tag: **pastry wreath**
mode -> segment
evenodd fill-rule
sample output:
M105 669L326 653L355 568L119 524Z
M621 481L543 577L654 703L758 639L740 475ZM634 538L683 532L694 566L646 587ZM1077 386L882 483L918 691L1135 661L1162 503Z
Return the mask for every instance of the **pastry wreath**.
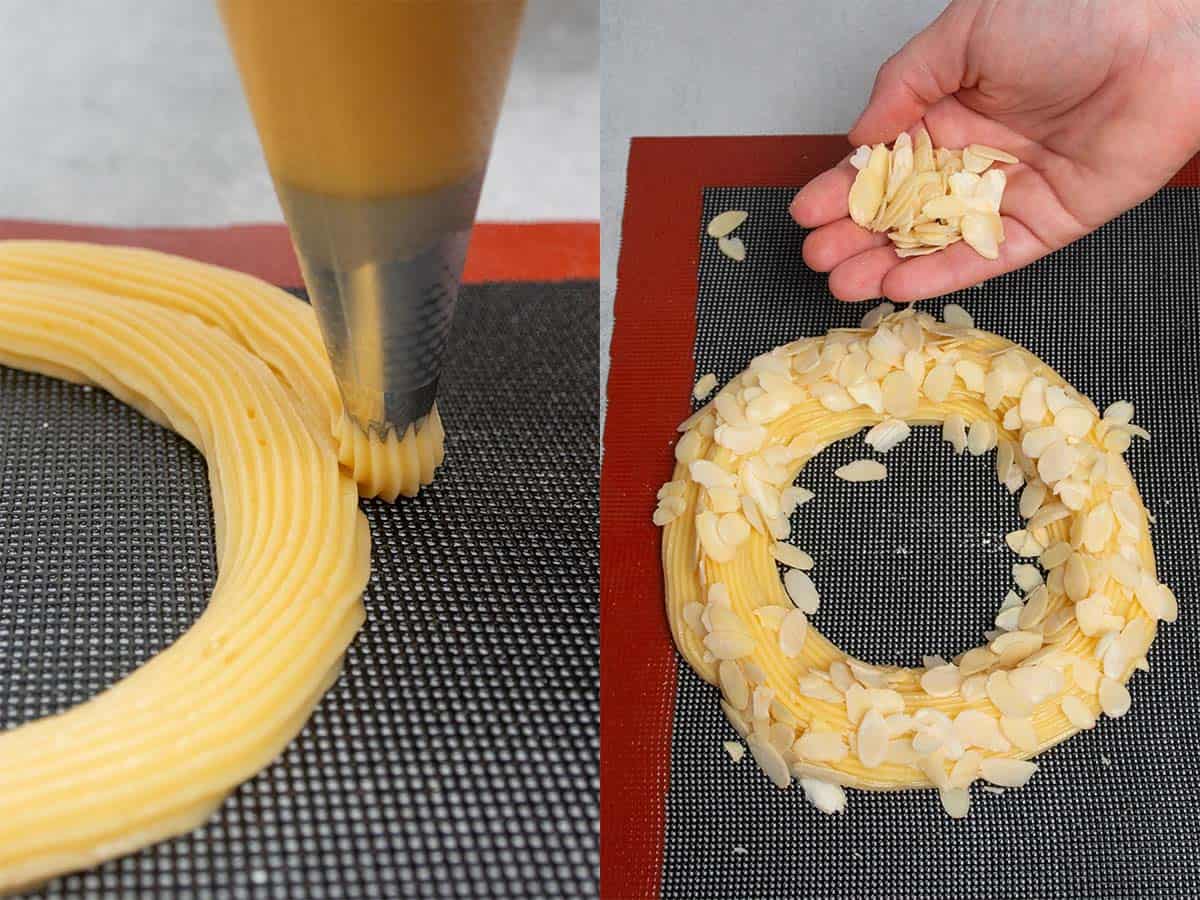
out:
M392 499L428 484L442 458L443 433L435 410L423 425L385 443L362 435L343 418L338 393L311 307L286 293L240 273L146 250L50 242L0 241L0 364L101 387L195 445L207 457L214 515L219 576L205 612L179 640L111 688L70 710L0 733L0 894L125 854L202 824L231 790L269 764L298 732L339 671L344 653L364 619L361 597L370 574L370 533L358 504L359 495Z
M798 777L809 799L828 813L845 808L844 785L873 791L936 786L950 815L967 814L970 784L980 778L1008 788L1023 785L1037 768L1028 759L1096 722L1097 714L1123 715L1131 703L1125 682L1144 661L1159 619L1173 621L1178 610L1173 592L1157 580L1146 511L1122 455L1134 435L1146 437L1125 401L1100 412L1045 363L1008 340L975 328L967 312L951 304L944 323L911 308L890 315L886 304L869 314L862 327L797 341L760 356L681 426L673 479L660 490L655 523L664 526L662 548L667 610L676 646L695 672L722 689L724 711L768 776L782 788ZM866 441L882 454L908 435L911 425L939 425L957 452L996 453L997 476L1010 492L1021 491L1020 510L1027 526L1006 536L1014 553L1038 561L1013 566L1023 597L1011 591L986 642L948 661L928 656L920 669L871 665L849 657L808 624L819 600L808 553L786 543L791 512L812 494L792 483L806 462L831 443L870 427ZM884 464L861 459L838 470L847 481L868 481L887 476Z

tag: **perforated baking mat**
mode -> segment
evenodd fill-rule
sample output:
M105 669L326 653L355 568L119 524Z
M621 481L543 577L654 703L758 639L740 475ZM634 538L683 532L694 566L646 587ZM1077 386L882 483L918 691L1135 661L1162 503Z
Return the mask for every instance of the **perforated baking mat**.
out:
M597 287L594 281L468 285L463 290L440 396L447 432L447 459L436 482L413 501L363 503L374 541L366 623L347 654L343 674L282 758L236 791L207 825L183 837L51 883L30 897L354 898L595 895L597 861ZM84 701L166 647L200 615L215 578L211 509L204 460L192 447L101 392L0 367L0 728L13 726Z
M721 742L738 738L718 709L718 694L672 653L667 634L642 635L667 651L609 666L609 630L605 630L603 820L605 836L627 812L621 794L633 785L609 777L615 718L640 721L642 752L658 754L639 774L643 809L660 797L662 816L642 815L628 827L636 833L612 849L605 840L602 881L606 895L691 897L1179 897L1200 895L1200 802L1200 703L1192 686L1200 659L1200 633L1194 626L1200 579L1195 563L1200 546L1200 490L1193 472L1200 450L1200 411L1192 400L1200 368L1195 302L1200 290L1200 191L1173 186L1088 238L1039 263L951 297L972 312L978 325L1029 347L1100 405L1129 398L1154 440L1136 445L1126 456L1157 524L1151 528L1161 577L1179 593L1179 622L1163 626L1149 656L1151 670L1132 679L1133 708L1039 757L1041 768L1027 787L997 796L975 788L969 819L947 819L934 792L852 793L846 814L828 818L806 803L800 790L776 790L749 759L733 764ZM832 477L834 467L870 453L860 436L836 444L811 462L797 480L818 495L794 515L792 540L813 554L822 604L812 623L849 652L876 663L919 664L922 653L951 655L978 643L1010 585L1013 556L1003 538L1019 521L1015 500L995 480L992 458L956 457L933 428L922 428L888 455L889 479L875 484L849 484ZM682 385L712 371L723 384L759 353L798 337L856 324L869 305L843 305L828 294L825 277L807 270L800 253L803 234L786 212L798 182L786 187L700 187L683 247L694 248L691 311L694 327ZM728 209L747 209L745 263L728 260L702 232L709 217ZM621 701L642 707L626 715L610 698L608 678L639 674L644 682ZM610 569L623 578L614 543L603 562L605 628L619 599L609 595ZM603 502L610 497L612 438L619 421L607 422ZM646 469L669 478L668 432ZM661 615L661 583L637 599ZM607 504L601 540L610 542ZM658 538L652 535L652 564L657 565Z

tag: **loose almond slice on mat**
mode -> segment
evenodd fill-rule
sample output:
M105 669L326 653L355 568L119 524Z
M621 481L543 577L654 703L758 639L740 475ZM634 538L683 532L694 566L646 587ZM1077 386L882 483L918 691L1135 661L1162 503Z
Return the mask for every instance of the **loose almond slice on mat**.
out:
M718 246L722 254L736 261L745 261L746 253L745 245L741 238L735 237L721 237L718 241Z
M709 236L715 238L720 238L729 234L742 224L748 218L748 212L740 210L730 210L719 214L709 221L706 231Z
M835 472L836 477L849 482L862 482L884 480L887 476L887 470L884 465L874 460L866 459L860 459L839 467Z

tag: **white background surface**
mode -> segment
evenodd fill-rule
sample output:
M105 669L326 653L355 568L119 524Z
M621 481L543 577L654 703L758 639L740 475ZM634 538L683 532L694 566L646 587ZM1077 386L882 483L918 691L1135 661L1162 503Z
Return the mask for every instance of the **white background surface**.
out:
M0 217L131 225L193 225L282 220L216 13L215 0L0 0ZM598 13L596 0L531 0L481 203L480 217L493 220L598 219Z
M601 282L602 385L606 383L629 137L637 135L826 133L847 131L865 103L878 66L913 34L934 18L945 4L939 0L744 0L601 0L602 89L601 164L602 277Z

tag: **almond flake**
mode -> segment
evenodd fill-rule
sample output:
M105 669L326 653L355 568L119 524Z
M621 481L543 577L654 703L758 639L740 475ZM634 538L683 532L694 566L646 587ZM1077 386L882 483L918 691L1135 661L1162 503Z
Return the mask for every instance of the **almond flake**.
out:
M724 237L741 225L748 217L748 212L739 210L730 210L719 214L709 221L706 230L709 236L715 238Z
M816 613L819 603L819 593L811 579L804 571L797 569L791 569L784 574L784 587L794 606L799 610L810 615Z
M902 420L893 418L888 418L873 426L867 433L864 441L877 452L883 454L892 449L908 437L911 432L910 426Z
M885 466L877 461L869 459L860 459L844 465L835 470L835 475L842 480L849 482L864 482L884 480L887 476L887 470Z
M729 258L739 262L744 261L746 256L746 250L745 245L742 239L738 237L721 237L718 241L718 247L721 253Z
M981 774L983 778L995 785L1014 788L1023 786L1037 770L1038 766L1030 761L1000 757L990 757L984 759L981 765Z
M786 658L794 658L800 655L808 630L808 621L804 612L800 609L792 609L784 618L779 631L779 642L781 651Z

